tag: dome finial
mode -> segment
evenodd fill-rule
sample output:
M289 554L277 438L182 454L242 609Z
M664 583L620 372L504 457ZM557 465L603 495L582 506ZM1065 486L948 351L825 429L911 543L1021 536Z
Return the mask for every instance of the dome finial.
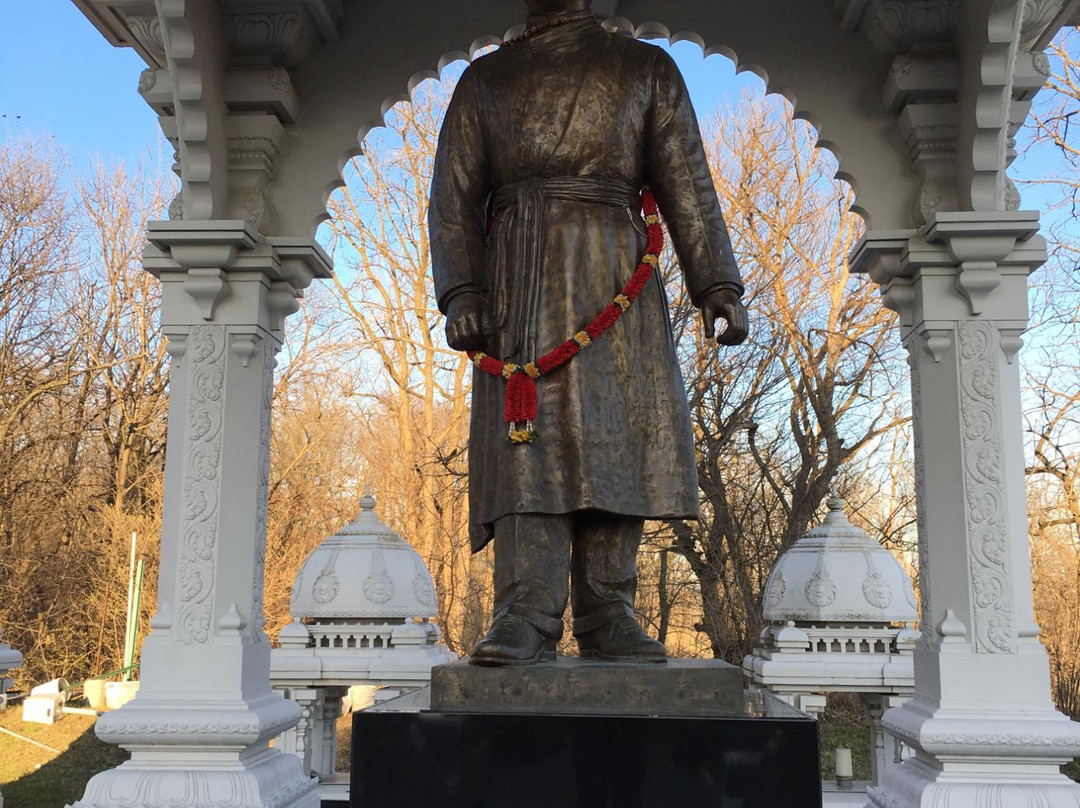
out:
M365 494L360 500L360 506L363 511L372 511L375 507L376 501L372 494L372 492L370 484L365 484Z
M827 501L827 507L832 512L843 512L846 506L846 501L839 495L838 486L834 482L830 487L830 494Z

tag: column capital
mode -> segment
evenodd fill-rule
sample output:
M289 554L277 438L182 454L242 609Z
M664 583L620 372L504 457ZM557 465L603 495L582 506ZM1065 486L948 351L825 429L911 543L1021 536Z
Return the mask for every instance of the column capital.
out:
M165 327L191 325L208 322L225 325L259 325L271 331L279 331L283 317L297 310L296 300L315 278L332 277L332 261L314 240L259 236L253 224L244 220L208 220L203 221L154 221L148 227L148 243L143 254L144 268L163 282L162 322Z
M1009 211L977 212L936 212L920 230L892 231L868 231L848 258L853 272L867 274L882 287L886 306L900 313L903 326L910 327L924 321L958 321L973 317L1027 323L1026 277L1046 260L1046 241L1038 235L1039 217L1035 211Z

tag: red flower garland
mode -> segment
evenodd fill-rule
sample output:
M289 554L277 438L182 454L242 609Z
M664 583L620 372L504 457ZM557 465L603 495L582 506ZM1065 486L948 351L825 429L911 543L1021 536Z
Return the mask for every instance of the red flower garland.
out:
M552 372L568 362L582 350L605 333L637 298L657 266L663 245L663 237L657 205L651 189L642 190L642 209L647 227L647 244L639 265L619 294L582 330L535 361L520 365L501 361L478 351L468 351L468 356L480 370L490 375L503 378L507 380L504 419L510 426L508 441L512 443L531 443L537 434L532 424L537 415L537 391L535 379Z

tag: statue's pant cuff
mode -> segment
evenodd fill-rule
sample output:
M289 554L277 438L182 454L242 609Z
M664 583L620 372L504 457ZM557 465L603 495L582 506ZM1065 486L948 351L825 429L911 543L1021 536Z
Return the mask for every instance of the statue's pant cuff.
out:
M628 604L621 601L607 603L586 615L574 618L573 625L573 632L576 637L611 623L623 617L634 617L633 608Z
M524 620L534 627L540 634L549 639L558 640L563 634L563 623L561 619L547 615L519 604L512 604L495 615L496 622L502 615L511 614Z

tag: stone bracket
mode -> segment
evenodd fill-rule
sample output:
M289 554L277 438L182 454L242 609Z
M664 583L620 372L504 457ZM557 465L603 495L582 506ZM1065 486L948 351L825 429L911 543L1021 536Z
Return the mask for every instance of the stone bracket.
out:
M187 273L188 277L183 284L184 289L195 301L204 320L212 320L215 308L228 294L228 288L224 278L225 274L223 270L212 268L190 268Z
M921 333L925 349L932 358L935 363L940 363L942 359L952 346L953 342L951 329L934 329L926 328Z
M248 367L252 358L258 353L262 337L257 329L247 329L243 330L230 330L230 349L241 361L243 367Z
M999 343L1009 365L1014 364L1015 358L1020 349L1023 345L1023 340L1021 335L1025 329L1021 326L1013 327L999 326Z
M1008 260L1019 242L1029 240L1038 233L1039 219L1037 211L1014 211L984 215L961 212L941 212L932 214L924 230L926 240L930 245L943 244L951 260L959 268L954 287L968 302L971 315L983 314L989 296L1003 282L999 267ZM1033 270L1038 264L1027 269Z
M226 173L221 170L227 162L224 122L225 107L221 94L221 78L228 53L216 4L199 0L157 0L158 16L173 86L173 101L176 118L178 154L183 165L182 182L182 204L190 217L210 220L221 213L226 202Z

